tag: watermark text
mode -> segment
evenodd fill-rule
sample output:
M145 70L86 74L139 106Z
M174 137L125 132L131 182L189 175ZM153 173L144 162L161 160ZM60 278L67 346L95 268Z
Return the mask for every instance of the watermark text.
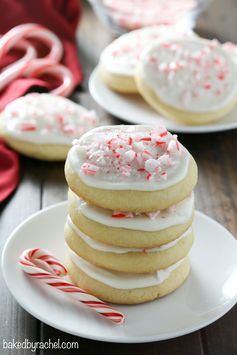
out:
M3 338L2 347L4 349L17 349L17 350L21 349L25 349L30 350L34 353L37 350L52 349L50 350L59 349L67 350L74 349L79 349L79 343L77 342L68 342L62 341L59 339L55 340L57 341L51 341L53 340L49 339L46 341L31 341L28 339L22 340L24 341L19 341L13 338L11 341L7 341Z

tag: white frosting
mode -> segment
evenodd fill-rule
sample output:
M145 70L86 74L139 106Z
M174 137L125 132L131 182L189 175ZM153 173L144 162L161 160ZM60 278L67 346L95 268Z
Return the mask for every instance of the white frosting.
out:
M236 64L237 62L237 45L235 43L229 42L227 42L222 44L222 48L228 52L231 56L233 60L234 60ZM219 44L218 42L217 40L217 44Z
M152 26L133 31L123 35L114 41L108 46L104 49L102 53L100 58L100 62L106 70L114 74L124 75L129 76L134 76L137 65L139 61L140 56L144 49L155 41L172 37L176 35L184 35L184 31L179 28L181 27L169 26ZM194 33L191 31L185 31L185 36L194 36Z
M124 217L120 218L113 217L113 214L111 210L99 207L89 204L82 200L74 194L74 197L77 201L77 209L85 216L90 219L103 225L116 228L123 228L135 230L153 232L158 231L174 226L186 223L190 220L194 207L194 195L192 194L179 203L167 209L159 211L150 214L141 213L137 214L122 212L122 216L124 213Z
M126 126L120 125L118 126L106 126L97 128L87 133L80 139L75 142L68 155L70 165L84 183L97 188L117 190L135 190L148 191L161 190L176 184L185 178L187 174L190 154L177 140L177 135L172 135L163 127L146 126L144 125Z
M175 39L160 42L144 51L142 55L138 73L156 93L159 99L164 103L177 109L193 112L206 112L219 110L227 105L237 97L237 69L236 65L229 54L222 47L211 41L195 38L191 39Z
M69 248L68 249L69 255L72 261L85 273L92 278L107 285L117 289L128 289L143 288L153 286L160 284L164 281L169 277L171 272L178 268L182 263L184 259L181 260L165 269L152 273L139 274L118 272L116 271L110 271L96 266L90 263L83 259Z
M220 47L228 53L232 58L235 62L236 64L237 62L237 45L234 43L229 41L224 43L219 42L217 39L213 39L212 42L213 46Z
M68 224L72 229L75 233L77 235L89 246L94 249L104 252L107 252L119 254L125 254L130 252L145 253L158 253L162 251L167 250L171 248L176 245L179 241L189 236L192 230L192 226L184 233L173 241L170 242L162 245L158 247L148 248L135 248L119 247L105 244L97 241L93 239L85 234L74 225L70 217L68 217L67 222Z
M97 125L98 119L94 111L89 111L83 107L67 99L67 98L50 94L44 94L32 93L19 98L7 105L2 114L1 118L4 122L4 128L7 134L15 138L37 144L60 144L71 145L73 140Z

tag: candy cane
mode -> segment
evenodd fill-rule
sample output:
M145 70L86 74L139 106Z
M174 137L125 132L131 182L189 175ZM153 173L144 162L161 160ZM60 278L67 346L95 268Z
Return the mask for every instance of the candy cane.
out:
M51 91L52 94L63 96L67 96L70 95L74 88L74 82L72 74L69 69L62 65L58 64L46 59L35 59L30 62L25 71L24 76L31 77L38 77L43 75L44 74L48 74L52 75L56 77L62 82L61 85Z
M25 40L20 40L19 42L15 44L15 47L19 49L24 50L25 52L24 56L14 63L13 63L9 65L1 72L0 77L0 91L12 81L18 77L20 77L25 70L25 69L32 59L36 57L36 52L33 46ZM1 40L0 38L0 42L1 44Z
M0 57L7 52L17 44L19 40L23 39L32 38L36 38L44 42L50 46L50 51L45 58L55 60L53 61L58 62L61 60L63 52L63 48L61 43L58 37L52 32L40 25L36 24L23 24L13 28L5 34L2 37L0 41Z
M66 276L67 272L66 268L61 264L57 258L44 249L35 248L25 250L21 255L19 259L19 263L22 270L29 275L35 279L41 280L48 285L53 287L65 293L80 302L86 305L94 310L98 313L117 324L122 324L126 318L123 314L92 295L89 294L84 290L78 287L62 278L62 276Z
M42 26L35 24L23 24L13 28L0 38L0 58L10 50L13 48L17 47L25 50L25 54L21 59L5 68L0 75L0 90L4 89L9 83L18 77L37 77L45 74L49 74L57 77L61 82L60 86L52 90L51 93L56 95L67 96L74 90L74 82L72 74L65 66L58 64L63 54L63 48L60 41L56 35ZM50 46L50 53L43 58L37 58L37 54L34 47L22 38L36 38Z

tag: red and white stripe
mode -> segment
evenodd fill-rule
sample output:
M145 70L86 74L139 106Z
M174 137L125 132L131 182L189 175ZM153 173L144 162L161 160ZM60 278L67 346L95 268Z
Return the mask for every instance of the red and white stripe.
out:
M62 96L67 96L71 94L74 88L74 81L73 76L70 70L66 67L62 65L43 58L35 59L30 62L25 71L24 76L29 77L39 77L45 74L51 75L56 78L60 80L60 85L51 91L52 94Z
M6 53L17 44L20 40L24 39L26 40L29 38L36 38L47 45L50 49L48 54L46 55L45 59L51 59L56 62L60 61L62 57L63 53L63 48L61 42L57 36L52 32L41 25L32 23L27 23L29 24L24 24L16 26L3 35L1 39L0 46L0 56Z
M14 80L19 77L37 77L46 74L52 75L59 79L60 85L51 91L52 94L63 96L67 96L70 95L74 88L74 82L72 74L69 69L62 65L58 64L62 57L63 53L63 48L60 40L55 34L42 26L37 24L23 24L13 28L0 38L0 59L13 48L19 48L25 50L25 55L15 62L5 68L0 75L0 91L8 85ZM27 41L30 38L35 38L49 47L49 52L44 58L37 58L37 52L31 43Z
M11 82L22 75L29 64L37 55L34 47L28 42L22 39L20 41L15 44L14 48L16 48L24 51L26 53L19 60L9 65L5 68L2 71L0 75L0 91L4 88ZM1 44L2 38L0 38L0 48L1 50ZM0 50L0 56L0 58L2 53Z
M21 255L19 259L19 263L22 270L30 276L35 279L43 281L46 284L66 293L71 297L93 309L98 313L115 323L121 324L125 321L125 316L121 313L97 298L95 296L91 295L84 290L62 278L63 276L67 275L67 271L65 267L60 263L58 259L51 254L46 250L38 248L34 248L25 250Z

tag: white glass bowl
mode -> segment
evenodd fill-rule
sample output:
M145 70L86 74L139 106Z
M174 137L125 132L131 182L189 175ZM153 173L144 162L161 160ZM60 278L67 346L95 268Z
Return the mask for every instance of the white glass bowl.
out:
M110 28L114 33L119 34L132 30L152 25L158 25L162 24L166 25L177 24L185 28L190 29L194 27L196 22L197 17L203 10L209 4L210 0L89 0L98 18Z

